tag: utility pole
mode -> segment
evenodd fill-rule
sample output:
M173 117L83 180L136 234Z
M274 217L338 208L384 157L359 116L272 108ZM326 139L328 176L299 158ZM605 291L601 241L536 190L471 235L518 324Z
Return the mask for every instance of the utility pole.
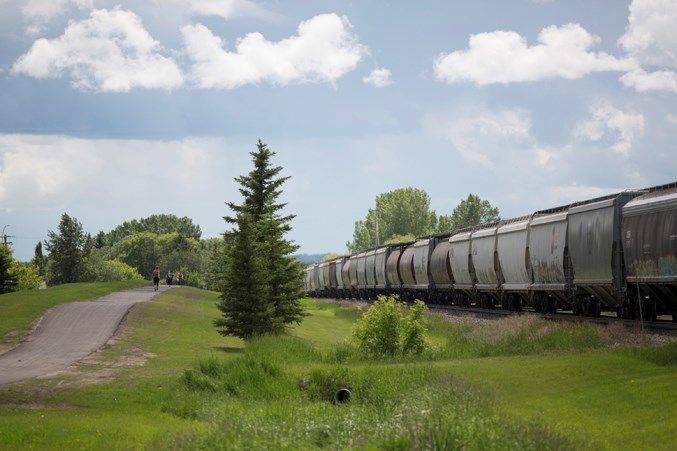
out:
M9 225L5 225L3 228L2 234L0 237L2 240L2 244L4 244L6 246L12 245L13 243L9 241L8 242L8 238L13 238L13 236L8 236L5 232L6 228L10 226Z
M378 219L378 211L376 206L374 211L375 221L375 228L376 242L376 246L377 248L380 244L379 234Z

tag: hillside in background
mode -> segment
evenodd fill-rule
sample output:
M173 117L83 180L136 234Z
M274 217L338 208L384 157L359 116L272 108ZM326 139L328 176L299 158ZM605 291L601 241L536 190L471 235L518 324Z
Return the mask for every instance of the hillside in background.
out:
M294 256L298 261L305 265L309 264L313 264L320 263L326 254L299 254Z

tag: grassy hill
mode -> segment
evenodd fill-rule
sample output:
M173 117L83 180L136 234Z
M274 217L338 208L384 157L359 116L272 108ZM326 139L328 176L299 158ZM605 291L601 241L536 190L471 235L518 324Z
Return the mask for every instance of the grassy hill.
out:
M122 328L110 345L70 370L50 377L0 387L0 449L490 449L672 449L677 413L677 344L655 346L641 336L623 330L558 325L538 319L512 318L498 322L450 321L437 316L429 317L433 350L421 357L372 360L361 357L347 341L359 312L352 308L306 300L309 317L286 337L262 338L248 343L219 336L210 323L218 316L216 293L184 287L161 294L153 301L137 305L126 318ZM348 387L352 394L349 403L335 405L332 401L337 388Z

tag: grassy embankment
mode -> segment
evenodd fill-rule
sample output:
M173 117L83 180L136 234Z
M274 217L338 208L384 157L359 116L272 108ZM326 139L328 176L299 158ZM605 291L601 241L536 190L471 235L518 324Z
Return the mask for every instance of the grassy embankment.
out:
M419 358L372 361L361 358L345 341L358 314L354 310L308 300L309 316L291 337L257 339L246 346L237 339L219 337L210 323L217 315L215 294L183 287L134 308L126 320L127 329L119 341L67 375L0 387L0 448L78 449L179 448L204 449L268 448L273 449L341 448L540 449L672 449L677 415L677 345L610 348L612 342L627 341L626 332L578 326L563 326L532 319L516 318L488 324L450 324L438 317L430 318L434 350ZM331 401L338 387L351 388L351 402L335 406Z

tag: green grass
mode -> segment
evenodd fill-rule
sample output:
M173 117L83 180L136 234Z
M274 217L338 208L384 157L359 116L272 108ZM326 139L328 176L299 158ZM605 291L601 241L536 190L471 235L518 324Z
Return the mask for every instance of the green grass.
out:
M78 301L91 300L121 290L140 287L149 285L148 281L126 281L122 282L96 283L80 283L60 285L43 290L27 290L0 295L0 343L8 346L12 346L23 340L31 328L32 323L43 315L48 309L59 304Z
M217 316L217 294L185 287L162 293L154 301L137 305L124 321L127 327L120 340L71 374L0 387L0 449L531 449L672 449L677 413L677 343L653 348L639 342L630 347L611 348L609 344L627 341L622 330L559 325L539 320L514 318L485 325L452 325L437 317L430 317L432 349L423 356L372 360L360 355L347 341L357 314L355 310L315 301L303 301L310 316L285 337L263 337L247 343L218 335L211 323ZM351 402L335 406L332 401L336 389L350 388Z

